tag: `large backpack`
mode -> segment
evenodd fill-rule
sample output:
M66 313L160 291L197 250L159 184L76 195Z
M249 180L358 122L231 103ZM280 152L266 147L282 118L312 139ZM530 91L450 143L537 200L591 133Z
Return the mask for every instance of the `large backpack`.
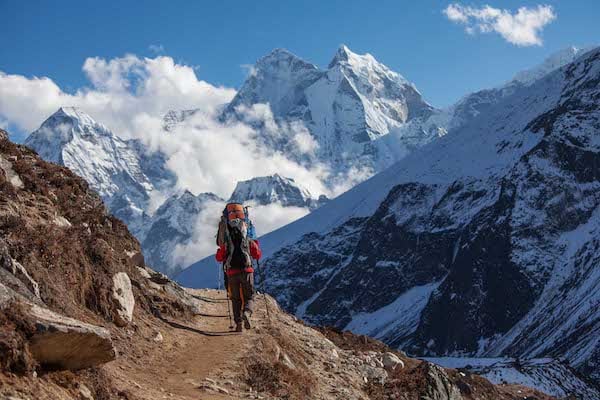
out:
M227 243L228 227L229 220L240 219L246 223L247 229L247 236L251 239L255 239L255 231L254 226L248 215L248 208L239 203L228 203L224 209L218 228L218 232L216 238L217 247Z
M254 227L248 215L248 208L239 203L228 203L225 208L220 222L216 240L218 246L226 245L227 249L227 257L223 266L225 270L232 268L244 268L251 265L250 248L249 240L254 238Z

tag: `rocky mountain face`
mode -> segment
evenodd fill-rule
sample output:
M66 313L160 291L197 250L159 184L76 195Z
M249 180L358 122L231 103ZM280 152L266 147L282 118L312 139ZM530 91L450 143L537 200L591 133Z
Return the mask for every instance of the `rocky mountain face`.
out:
M206 209L208 204L213 203L223 204L224 200L211 193L202 193L197 196L186 190L180 195L175 195L166 200L155 212L140 235L143 239L141 243L144 250L144 254L149 264L161 271L169 271L172 275L185 266L174 260L174 253L178 245L185 245L195 236L200 214ZM214 229L213 225L208 229Z
M137 236L148 217L146 213L151 196L157 192L173 187L177 178L166 167L166 159L163 153L149 151L140 141L134 140L125 141L80 109L72 107L62 107L48 119L26 139L25 144L35 150L44 159L67 167L85 179L99 194L113 213L123 220Z
M48 119L26 139L25 144L35 150L46 160L66 166L79 174L105 199L109 207L117 211L128 207L133 212L139 213L145 209L149 198L153 191L174 183L174 177L166 168L160 154L147 154L142 144L136 141L124 141L103 125L97 122L82 110L72 107L62 107ZM118 208L113 207L113 203L117 204Z
M268 292L273 293L284 307L312 323L331 325L370 335L415 354L541 357L561 357L582 373L598 380L598 354L600 265L598 240L600 192L599 86L600 50L596 49L531 84L518 86L467 122L387 170L346 193L302 219L261 239L267 255Z
M238 335L227 331L225 292L210 290L187 291L145 265L138 243L122 222L108 213L100 198L85 181L64 167L45 162L27 147L11 143L6 133L0 130L0 350L0 398L29 400L122 399L141 400L167 397L177 400L266 398L375 399L420 399L424 397L455 400L527 398L549 400L553 397L522 386L492 384L483 378L410 358L374 340L324 329L320 331L306 326L281 310L271 297L258 302L252 329Z
M265 205L278 203L285 207L293 207L308 208L312 210L317 208L328 201L327 196L322 196L315 198L310 191L297 183L293 179L283 177L276 173L275 175L255 178L245 181L238 182L228 202L250 202L256 205Z
M518 383L537 388L558 398L573 398L592 399L600 397L600 389L595 385L576 373L566 363L550 358L517 359L505 357L499 358L443 357L441 358L427 358L426 360L448 368L454 368L464 372L478 374L496 384L507 382Z
M438 126L431 117L438 112L424 100L414 85L376 60L369 54L359 55L352 52L345 46L341 46L327 68L323 70L305 61L284 49L277 49L257 62L248 78L232 101L224 110L224 118L244 119L244 110L258 104L268 104L276 120L284 123L301 122L308 130L318 145L313 158L331 167L333 172L332 177L349 172L351 168L376 172L380 171L405 155L411 150L424 144L444 133L443 126ZM293 151L294 138L279 135L274 138L264 137L267 145L284 151L301 162L314 161Z

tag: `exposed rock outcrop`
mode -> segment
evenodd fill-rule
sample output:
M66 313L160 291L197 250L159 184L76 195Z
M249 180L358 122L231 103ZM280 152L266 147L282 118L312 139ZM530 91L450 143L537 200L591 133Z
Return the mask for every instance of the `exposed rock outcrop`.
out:
M132 321L135 302L131 282L128 275L122 271L113 276L113 285L112 296L115 307L114 320L117 325L121 327L127 326Z
M114 360L116 356L116 351L112 343L110 332L106 329L63 316L41 307L34 305L29 310L35 323L36 331L30 341L29 349L36 360L41 364L64 369L76 370L94 366Z

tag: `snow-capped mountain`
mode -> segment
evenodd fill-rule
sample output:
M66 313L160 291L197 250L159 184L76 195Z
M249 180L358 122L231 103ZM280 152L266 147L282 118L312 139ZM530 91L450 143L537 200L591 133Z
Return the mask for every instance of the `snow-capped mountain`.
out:
M279 174L275 174L270 176L260 177L238 182L229 200L231 202L251 202L257 205L266 205L278 203L285 207L297 207L314 209L329 201L325 195L318 198L314 198L310 191L290 178L283 177Z
M62 107L52 115L35 131L26 139L25 144L38 152L42 158L66 166L83 178L99 193L112 212L124 221L135 234L142 228L148 203L153 193L173 185L176 177L165 167L165 156L158 152L151 153L137 140L123 140L80 109L73 107Z
M162 271L166 271L173 275L186 266L177 261L175 253L178 246L186 246L196 235L197 229L203 228L198 226L201 213L214 203L221 205L225 201L212 193L202 193L196 196L187 190L181 194L173 195L160 206L148 221L142 235L141 243L147 263ZM215 229L213 224L206 229Z
M300 122L304 125L318 145L315 151L317 160L331 167L333 171L332 178L346 174L352 169L374 172L380 171L413 150L445 132L444 128L428 118L438 112L424 100L414 85L376 60L371 54L361 55L353 53L345 46L341 46L327 68L323 70L283 49L277 49L257 62L248 78L232 101L224 110L224 118L235 118L244 119L243 111L257 104L268 104L276 120L286 123ZM273 148L285 151L300 161L306 161L305 156L293 151L294 137L279 134L274 137L265 134L263 140Z
M268 292L275 294L282 305L312 323L333 325L376 337L415 354L540 357L560 357L582 372L599 380L600 284L600 133L600 80L600 49L596 49L529 85L519 85L441 138L412 153L403 160L299 220L261 238L266 258ZM185 284L200 285L197 272L202 262L183 272L178 279Z
M149 178L144 174L137 154L130 144L118 137L102 124L98 123L81 110L73 107L62 107L51 116L35 131L26 139L25 144L35 150L45 159L68 167L86 180L110 204L115 195L126 192L127 201L134 207L142 209L154 187Z

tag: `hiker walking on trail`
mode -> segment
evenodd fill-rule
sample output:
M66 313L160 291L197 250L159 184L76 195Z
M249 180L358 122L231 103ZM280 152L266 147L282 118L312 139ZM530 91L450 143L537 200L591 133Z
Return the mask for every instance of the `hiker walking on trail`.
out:
M262 254L257 240L253 240L253 227L247 216L247 209L240 204L230 203L225 208L217 236L217 243L219 247L216 254L217 261L223 264L228 295L232 302L234 318L237 332L242 332L242 325L246 330L251 328L251 317L253 309L254 285L254 270L251 259L259 260Z

